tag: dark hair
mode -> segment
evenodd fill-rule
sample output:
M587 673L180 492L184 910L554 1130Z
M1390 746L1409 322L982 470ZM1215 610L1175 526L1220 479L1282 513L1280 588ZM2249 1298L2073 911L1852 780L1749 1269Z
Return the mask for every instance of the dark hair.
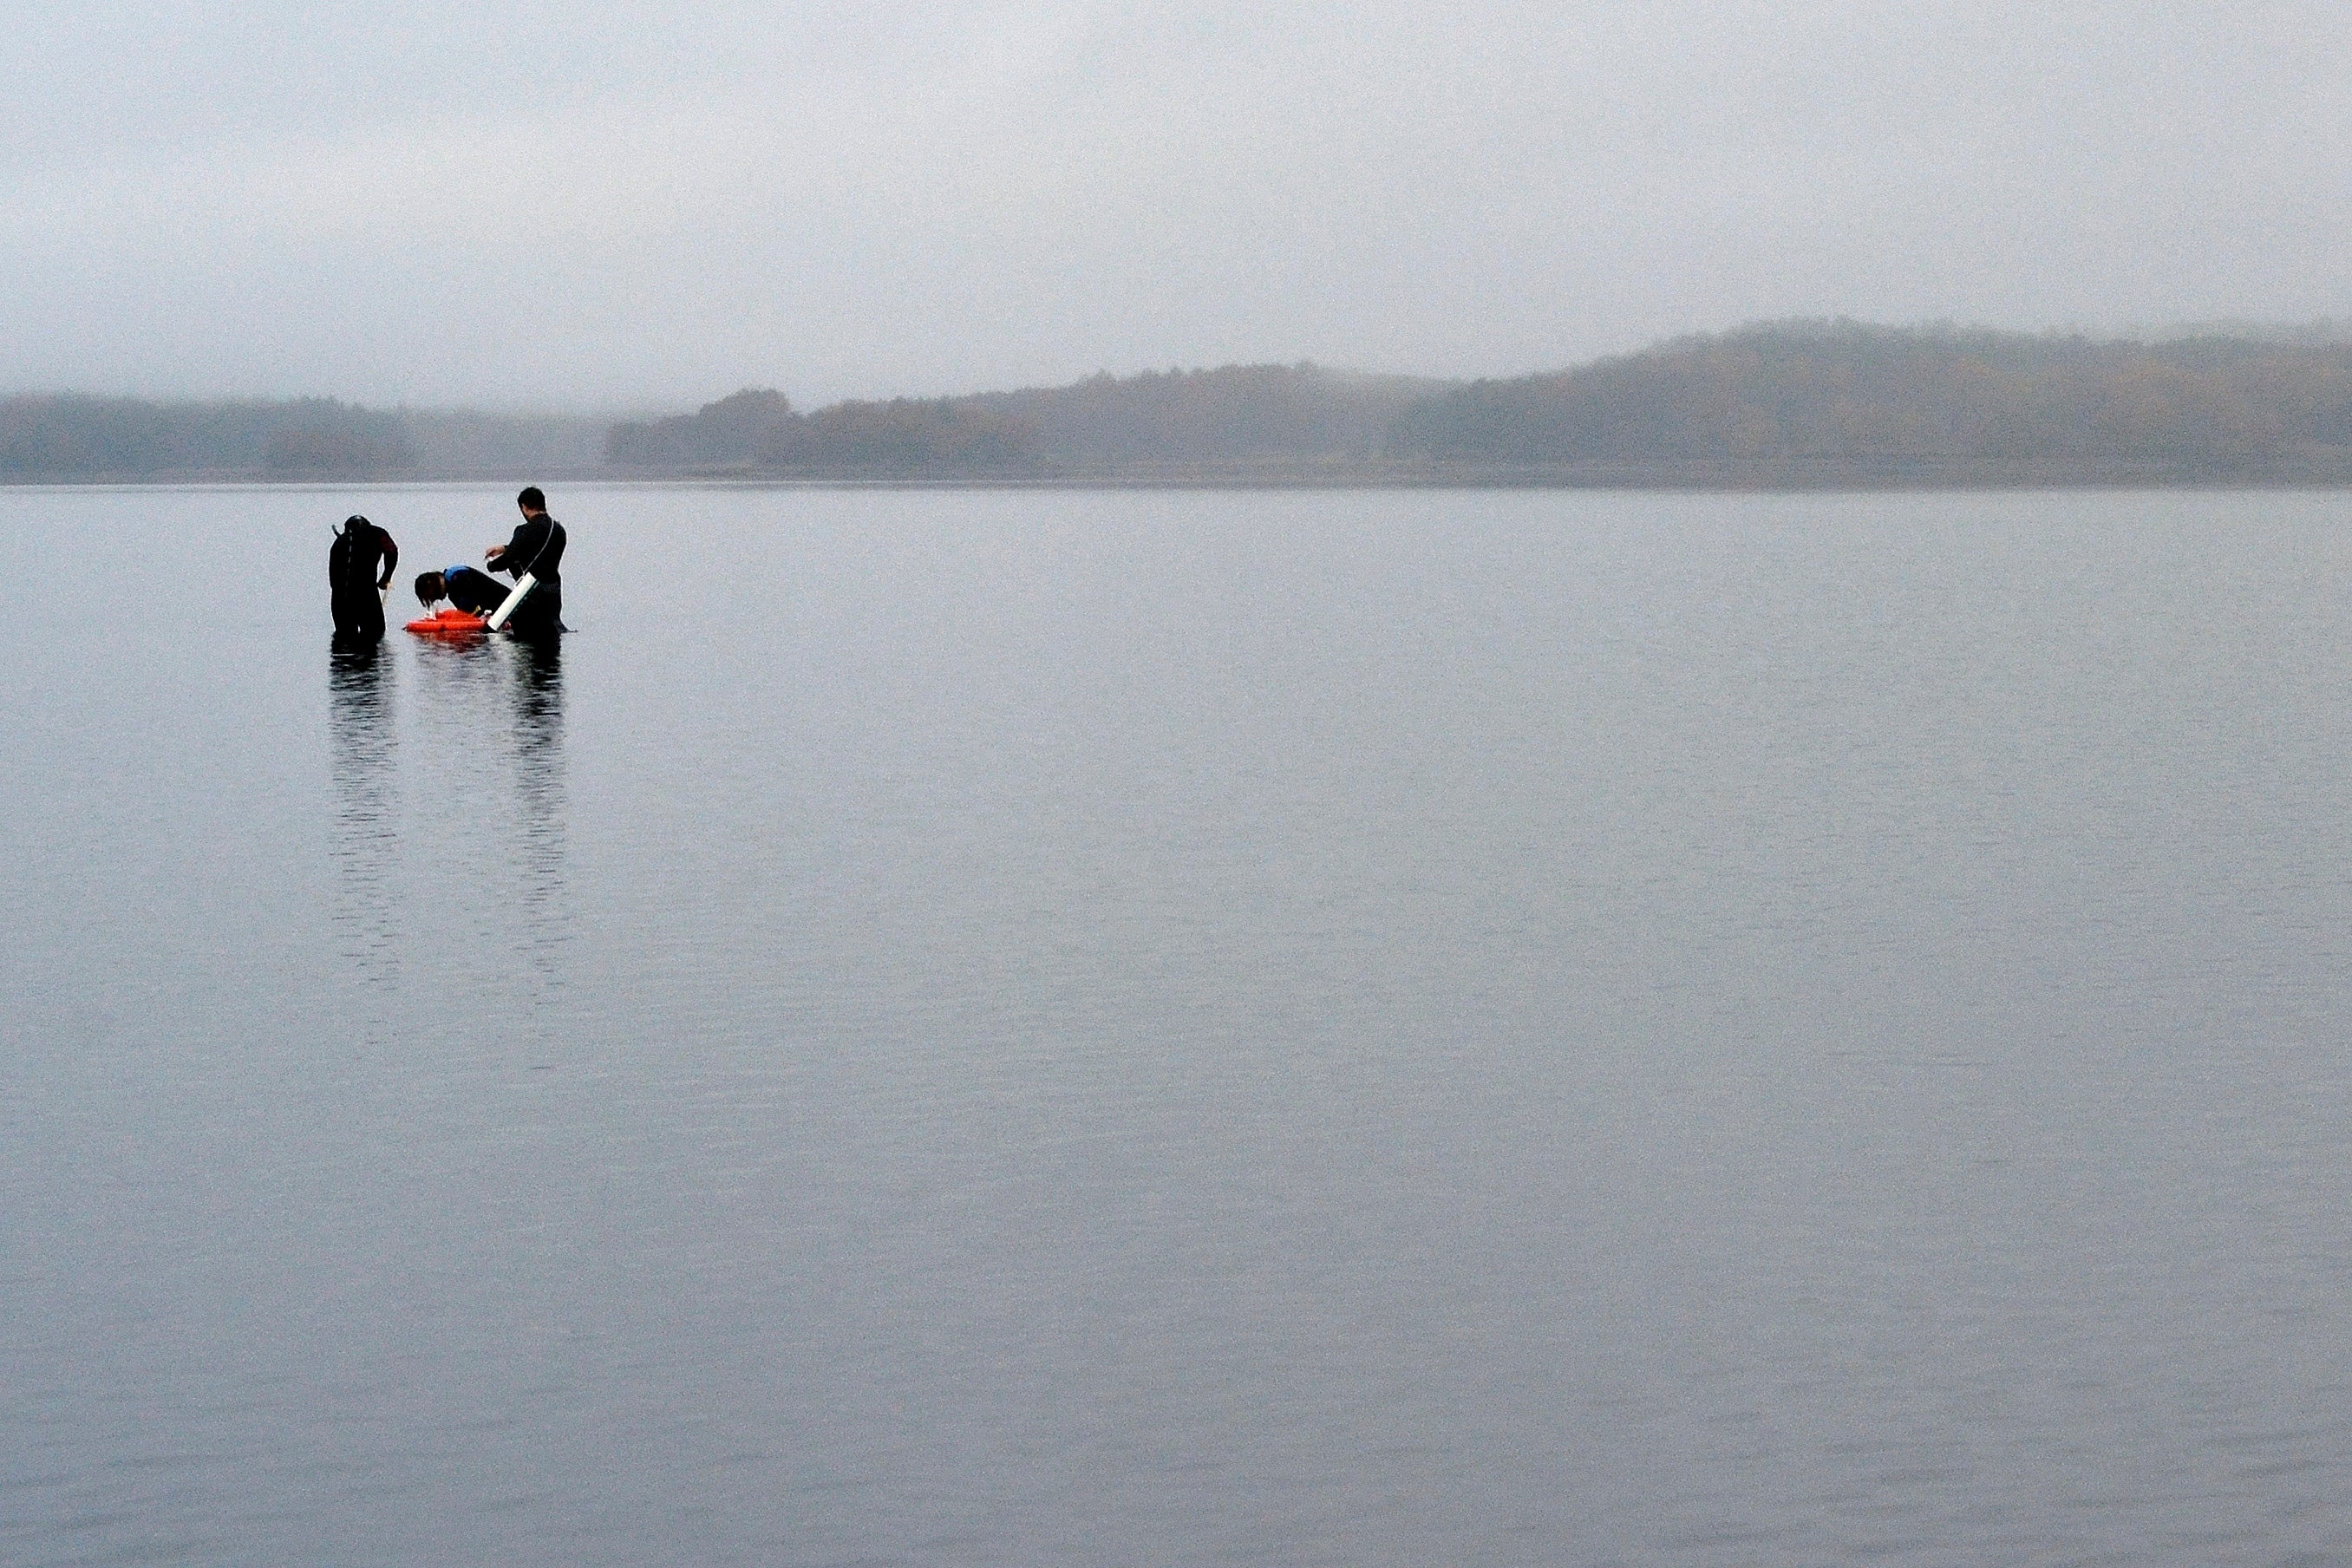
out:
M528 510L541 511L545 510L545 497L538 486L530 486L523 489L517 497L519 506Z
M415 593L421 605L427 605L446 597L446 583L442 573L428 571L418 575L415 581Z
M372 527L369 520L362 515L354 514L347 518L343 530L347 533Z

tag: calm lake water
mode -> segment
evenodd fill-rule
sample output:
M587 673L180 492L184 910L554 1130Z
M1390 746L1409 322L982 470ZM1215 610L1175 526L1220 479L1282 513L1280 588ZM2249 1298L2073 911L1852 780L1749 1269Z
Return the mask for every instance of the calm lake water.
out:
M1506 493L990 493L572 488L561 655L393 640L372 663L331 656L323 563L331 524L364 510L401 541L402 582L506 536L505 489L0 491L0 1560L14 1564L2317 1564L2352 1558L2352 497L2305 494L1741 497Z

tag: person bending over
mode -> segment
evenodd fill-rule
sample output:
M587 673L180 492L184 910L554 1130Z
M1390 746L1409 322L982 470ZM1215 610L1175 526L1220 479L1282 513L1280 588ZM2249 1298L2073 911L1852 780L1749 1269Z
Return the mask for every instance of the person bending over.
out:
M446 600L454 607L478 616L487 617L504 601L510 590L486 574L468 565L451 565L443 571L422 573L413 584L417 599L429 614L435 603Z
M519 581L525 574L534 577L536 584L512 615L508 626L516 637L529 638L551 636L561 632L562 590L560 566L567 541L565 530L546 512L544 493L536 485L523 489L516 499L523 518L506 544L491 546L485 553L489 571L508 573Z
M370 641L379 641L386 632L382 594L392 579L398 561L399 548L389 533L362 515L352 515L331 546L329 563L331 605L337 637Z

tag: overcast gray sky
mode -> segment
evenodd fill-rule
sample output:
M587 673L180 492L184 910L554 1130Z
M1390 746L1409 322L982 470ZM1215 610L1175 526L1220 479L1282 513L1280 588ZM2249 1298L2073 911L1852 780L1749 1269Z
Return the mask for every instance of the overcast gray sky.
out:
M1097 5L1068 0L666 5L608 0L208 5L38 0L1 31L0 390L341 395L364 400L614 408L694 405L747 384L780 384L800 400L1060 382L1097 370L1290 359L1455 375L1549 368L1677 332L1789 314L2094 327L2189 319L2352 316L2343 224L2352 189L2352 5L2311 4L1717 3Z

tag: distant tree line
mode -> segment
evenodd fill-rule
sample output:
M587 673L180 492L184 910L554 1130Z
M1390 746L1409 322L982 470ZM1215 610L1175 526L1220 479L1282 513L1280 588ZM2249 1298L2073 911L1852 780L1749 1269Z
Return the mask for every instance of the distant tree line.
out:
M970 398L843 402L804 416L793 408L787 397L772 389L746 389L687 415L612 426L605 449L612 461L629 466L688 469L742 468L887 472L964 471L1021 468L1035 463L1034 432L1021 420Z
M1559 372L1463 383L1274 364L1094 375L1069 385L932 398L846 401L803 413L779 390L749 388L684 415L614 423L581 416L499 416L462 411L373 410L331 399L178 403L58 395L0 398L0 477L22 479L215 474L272 477L624 472L863 477L1402 477L1592 473L1600 483L1695 474L1706 482L1817 478L2295 478L2352 480L2352 345L2339 337L2219 331L2155 342L1832 322L1782 322L1685 339Z
M2145 342L1975 331L1898 330L1834 322L1769 325L1680 341L1564 372L1462 384L1414 405L1390 433L1388 451L1452 463L1551 464L1778 459L1969 460L2000 463L2145 465L2215 475L2258 470L2352 446L2352 345L2206 337Z
M803 416L775 390L747 389L687 415L614 426L605 450L617 464L656 468L759 468L815 472L1045 472L1066 468L1244 462L1260 459L1378 458L1393 423L1420 395L1444 384L1402 377L1337 373L1301 363L1151 372L1120 379L1103 373L1072 385L933 399L839 403Z
M497 416L464 411L379 410L327 399L165 402L71 395L31 395L0 398L0 479L46 479L216 476L284 478L533 473L541 476L586 472L604 467L603 444L610 421L582 416Z
M165 403L55 394L0 398L0 473L26 477L148 476L168 473L240 472L285 477L399 469L412 465L415 456L401 416L327 399Z
M1306 363L1146 373L1120 379L1105 373L1061 388L978 395L966 401L1003 412L1034 429L1040 457L1054 462L1097 464L1243 463L1271 458L1375 458L1382 453L1391 426L1416 401L1447 384L1418 378L1334 371Z
M1268 364L1088 378L1073 385L931 400L842 404L803 416L775 391L743 391L686 416L614 426L605 448L614 463L642 468L802 471L1159 471L1282 463L1435 472L1595 466L1656 471L1696 463L1727 478L1772 462L1894 473L1909 465L2019 468L2053 475L2119 471L2221 477L2331 468L2352 478L2352 344L2210 334L2154 342L1975 331L1879 328L1846 322L1793 322L1685 339L1563 372L1461 384Z

